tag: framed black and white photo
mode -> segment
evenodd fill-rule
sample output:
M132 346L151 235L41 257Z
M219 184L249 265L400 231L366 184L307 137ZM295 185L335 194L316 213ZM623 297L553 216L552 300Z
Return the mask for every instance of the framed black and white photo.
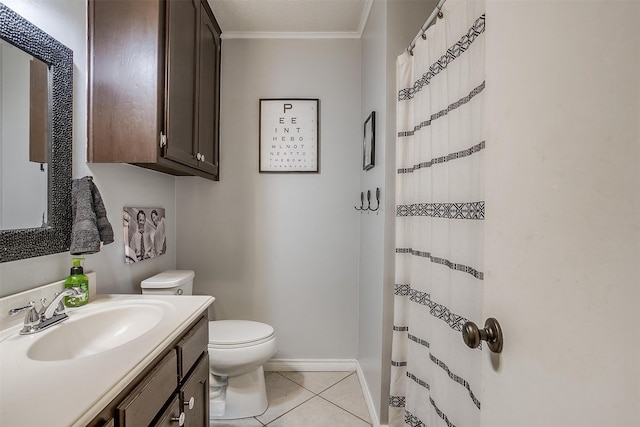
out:
M138 262L164 254L166 250L165 219L165 208L144 208L124 207L123 212L124 245L125 259L125 264L132 264Z
M368 170L373 168L375 164L375 111L369 115L364 124L363 147L363 170Z
M268 172L280 173L284 172L313 173L319 173L319 156L320 152L319 127L319 99L283 99L260 99L259 173Z

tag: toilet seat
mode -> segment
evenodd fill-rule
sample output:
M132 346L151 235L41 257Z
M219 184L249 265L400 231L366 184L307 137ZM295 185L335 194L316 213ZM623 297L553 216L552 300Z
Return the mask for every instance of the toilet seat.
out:
M243 320L220 320L209 322L209 347L221 349L227 348L239 348L259 345L274 339L274 330L272 326L259 322Z

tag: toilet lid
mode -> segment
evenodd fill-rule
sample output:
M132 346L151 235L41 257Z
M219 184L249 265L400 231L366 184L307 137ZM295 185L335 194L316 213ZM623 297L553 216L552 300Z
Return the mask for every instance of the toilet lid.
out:
M165 288L178 287L194 279L195 275L194 271L190 270L168 270L148 278L141 282L141 289L160 289Z
M272 326L259 322L243 320L220 320L209 322L209 344L216 345L229 345L248 344L264 340L273 336L274 330Z

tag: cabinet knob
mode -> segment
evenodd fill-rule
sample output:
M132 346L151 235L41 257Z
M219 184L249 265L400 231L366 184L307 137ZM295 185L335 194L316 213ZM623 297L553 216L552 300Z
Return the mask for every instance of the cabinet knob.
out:
M196 153L196 158L199 162L201 159L201 155L200 153Z
M193 409L195 402L194 396L193 398L192 396L189 400L184 402L183 404L186 406L188 406L188 409L191 410Z
M178 422L179 427L180 426L183 426L185 421L186 416L184 412L181 412L179 416L180 417L172 417L171 420L173 422Z
M205 155L203 154L201 154L201 159L200 160L204 162L205 160Z

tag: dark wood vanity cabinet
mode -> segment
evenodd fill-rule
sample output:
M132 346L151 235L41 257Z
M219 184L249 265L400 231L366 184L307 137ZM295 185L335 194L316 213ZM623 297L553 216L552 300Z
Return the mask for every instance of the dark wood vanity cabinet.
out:
M138 427L161 426L203 427L209 425L209 362L207 349L208 339L208 319L204 315L196 322L175 342L152 363L101 412L88 426Z
M208 379L208 358L203 355L195 368L193 373L186 379L184 384L180 389L179 393L174 394L169 404L159 417L155 423L151 424L156 427L174 427L183 422L182 426L203 427L209 425L209 395L208 388L209 384Z
M175 175L197 175L213 180L219 180L219 140L221 31L206 0L155 0L151 1L125 0L113 1L89 0L89 66L88 161L97 163L112 162L129 163Z

